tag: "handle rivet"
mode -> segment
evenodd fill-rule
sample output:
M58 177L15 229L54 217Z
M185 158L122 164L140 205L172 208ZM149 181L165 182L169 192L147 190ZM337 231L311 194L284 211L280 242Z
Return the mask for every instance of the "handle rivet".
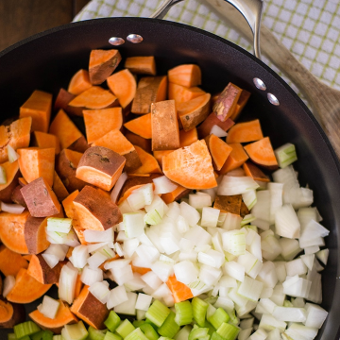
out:
M275 106L279 106L280 104L280 103L277 97L271 93L267 93L267 97L269 102L273 105Z
M257 89L264 91L267 89L267 88L264 82L259 78L255 77L254 79L253 77L253 82Z
M135 44L140 43L143 41L143 37L141 35L135 34L129 34L126 38L128 41Z
M125 40L123 38L117 37L112 37L107 41L112 45L117 46L121 45L125 43Z

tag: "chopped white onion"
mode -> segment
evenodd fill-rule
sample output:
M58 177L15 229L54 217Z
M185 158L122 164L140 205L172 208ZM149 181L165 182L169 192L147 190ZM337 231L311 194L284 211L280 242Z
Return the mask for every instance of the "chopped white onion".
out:
M20 214L26 209L25 207L18 204L9 204L2 202L1 203L1 211L2 211L14 214Z

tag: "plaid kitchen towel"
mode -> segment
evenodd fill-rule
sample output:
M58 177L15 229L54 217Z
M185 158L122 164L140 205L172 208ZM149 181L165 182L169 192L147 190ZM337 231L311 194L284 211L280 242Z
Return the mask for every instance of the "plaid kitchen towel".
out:
M340 0L264 0L263 23L273 32L304 66L328 85L340 89ZM211 32L232 41L251 52L253 47L235 31L227 26L202 0L186 0L172 7L165 19L195 26ZM91 0L75 18L74 21L86 20L95 18L127 16L149 17L164 0ZM263 56L263 60L279 74L283 75ZM294 86L286 78L287 82Z

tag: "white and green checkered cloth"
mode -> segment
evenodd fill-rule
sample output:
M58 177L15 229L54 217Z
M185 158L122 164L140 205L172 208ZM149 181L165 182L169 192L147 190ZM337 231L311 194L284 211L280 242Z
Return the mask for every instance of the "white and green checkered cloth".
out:
M263 23L273 32L304 66L328 85L340 89L340 0L264 0ZM172 7L165 19L195 26L211 32L232 41L252 52L252 46L235 31L231 29L201 0L187 0ZM128 16L149 17L164 0L93 0L75 17L74 21L78 21L106 17ZM278 73L283 76L265 57L264 61Z

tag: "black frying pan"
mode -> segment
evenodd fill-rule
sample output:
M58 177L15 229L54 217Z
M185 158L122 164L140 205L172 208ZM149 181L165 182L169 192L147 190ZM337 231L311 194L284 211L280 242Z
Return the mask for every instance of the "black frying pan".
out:
M295 166L303 186L308 183L315 196L315 204L323 217L323 224L332 232L326 239L326 245L330 250L329 262L322 275L323 293L322 307L329 311L329 315L317 338L325 340L338 340L340 320L340 269L339 252L340 234L340 166L327 138L315 119L305 105L280 77L260 61L248 53L231 43L204 31L179 24L156 20L136 18L112 18L89 21L62 26L34 36L12 46L0 53L0 116L1 120L18 115L20 107L36 88L56 95L61 86L66 88L72 75L81 68L87 68L90 49L98 48L113 48L107 41L112 36L124 38L131 33L140 34L145 40L139 44L126 43L118 48L123 56L152 55L156 57L158 74L166 74L167 69L182 63L196 63L202 68L203 86L206 91L213 93L220 91L230 81L251 92L252 96L243 114L243 119L259 117L265 135L269 135L275 148L289 141L296 145L299 159ZM253 84L253 77L258 77L265 82L268 91L274 94L280 101L280 106L274 106L267 100L267 93L259 90ZM1 331L0 338L4 340L6 331ZM35 308L32 303L28 310Z

